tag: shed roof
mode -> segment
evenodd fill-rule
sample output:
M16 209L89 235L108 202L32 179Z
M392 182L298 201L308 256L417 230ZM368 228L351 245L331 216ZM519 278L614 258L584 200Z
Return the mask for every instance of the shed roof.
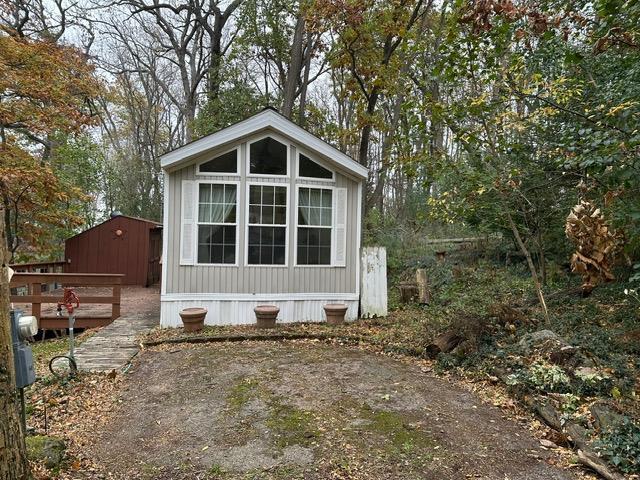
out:
M368 169L357 162L350 157L328 143L299 126L272 108L267 108L246 119L166 153L160 157L161 167L166 170L173 170L187 163L198 155L222 145L229 143L262 130L270 129L294 141L301 143L306 148L316 152L359 179L367 179Z
M73 236L66 239L67 240L74 238L94 229L104 224L115 220L119 218L125 218L127 219L150 224L151 227L156 228L162 228L162 223L147 219L125 215L116 215L118 216L108 218L104 221L93 226Z

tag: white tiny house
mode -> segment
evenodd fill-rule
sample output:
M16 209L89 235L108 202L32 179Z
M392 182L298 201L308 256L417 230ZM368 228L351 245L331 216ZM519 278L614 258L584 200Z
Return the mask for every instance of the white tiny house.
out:
M179 311L188 307L207 307L206 323L213 325L249 324L255 321L253 308L260 304L276 304L280 309L279 322L320 321L324 319L323 305L330 303L345 303L348 307L346 319L357 319L360 287L361 208L364 183L367 177L367 169L332 146L298 126L272 109L266 109L254 116L167 153L160 158L164 173L164 223L161 307L161 326L181 326Z

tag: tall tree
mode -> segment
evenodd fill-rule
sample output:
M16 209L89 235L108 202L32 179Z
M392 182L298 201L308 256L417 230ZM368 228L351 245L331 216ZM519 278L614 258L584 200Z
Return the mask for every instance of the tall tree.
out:
M46 245L51 239L52 228L77 224L80 220L67 212L62 206L70 201L84 200L84 195L75 185L61 182L53 167L52 159L55 155L57 133L74 134L95 121L89 100L98 94L100 87L85 56L75 48L54 44L47 40L30 39L4 26L0 38L0 154L3 160L0 166L0 191L4 207L4 221L10 254L13 259L21 245L28 250Z
M0 479L26 479L30 477L30 473L22 424L20 417L20 409L16 392L13 351L9 313L10 309L8 267L9 257L6 246L6 240L3 223L0 222L0 358Z

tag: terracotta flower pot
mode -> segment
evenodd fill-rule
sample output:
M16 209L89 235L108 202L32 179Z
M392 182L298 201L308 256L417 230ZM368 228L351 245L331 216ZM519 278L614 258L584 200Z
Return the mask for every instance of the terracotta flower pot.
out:
M193 332L202 330L207 312L206 308L195 307L182 309L179 314L181 318L184 325L184 331Z
M347 305L343 304L326 304L324 308L328 324L336 325L344 323L346 313L348 309Z
M280 308L274 305L260 305L256 307L255 306L254 310L256 317L256 328L276 328L276 321Z

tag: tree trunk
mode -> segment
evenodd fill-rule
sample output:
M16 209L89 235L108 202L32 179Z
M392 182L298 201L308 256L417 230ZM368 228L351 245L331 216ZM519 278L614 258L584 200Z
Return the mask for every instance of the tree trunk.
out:
M211 36L211 54L207 75L208 73L207 84L207 98L209 103L215 102L219 98L221 79L222 55L222 29L224 25L222 22L222 17L219 13L215 18L215 23L213 33Z
M298 114L299 119L298 122L299 126L304 127L306 118L305 112L306 112L307 93L309 82L312 54L311 47L312 37L311 33L307 33L307 51L304 63L303 77L300 89L299 111Z
M523 241L510 213L507 208L505 208L507 219L515 239L520 249L527 261L537 294L539 302L544 312L546 323L549 324L549 315L538 274L530 253Z
M377 205L381 214L384 214L384 190L387 177L388 168L390 163L389 159L397 129L400 119L402 111L402 104L404 100L404 95L397 95L394 101L392 118L383 141L381 156L381 164L376 186L368 203L370 207Z
M365 122L361 132L361 137L358 154L358 162L369 169L369 159L368 157L370 140L373 127L371 119L375 111L375 110L379 96L379 89L375 86L368 98Z
M0 479L23 479L30 478L29 466L27 461L26 448L20 417L20 410L16 394L15 383L14 363L9 314L10 309L9 294L9 285L6 265L8 260L4 228L4 224L0 221L0 256L2 263L0 270L0 397Z
M290 52L290 62L284 87L283 97L282 114L291 120L298 86L300 82L300 76L303 66L303 41L305 25L304 12L299 11Z

